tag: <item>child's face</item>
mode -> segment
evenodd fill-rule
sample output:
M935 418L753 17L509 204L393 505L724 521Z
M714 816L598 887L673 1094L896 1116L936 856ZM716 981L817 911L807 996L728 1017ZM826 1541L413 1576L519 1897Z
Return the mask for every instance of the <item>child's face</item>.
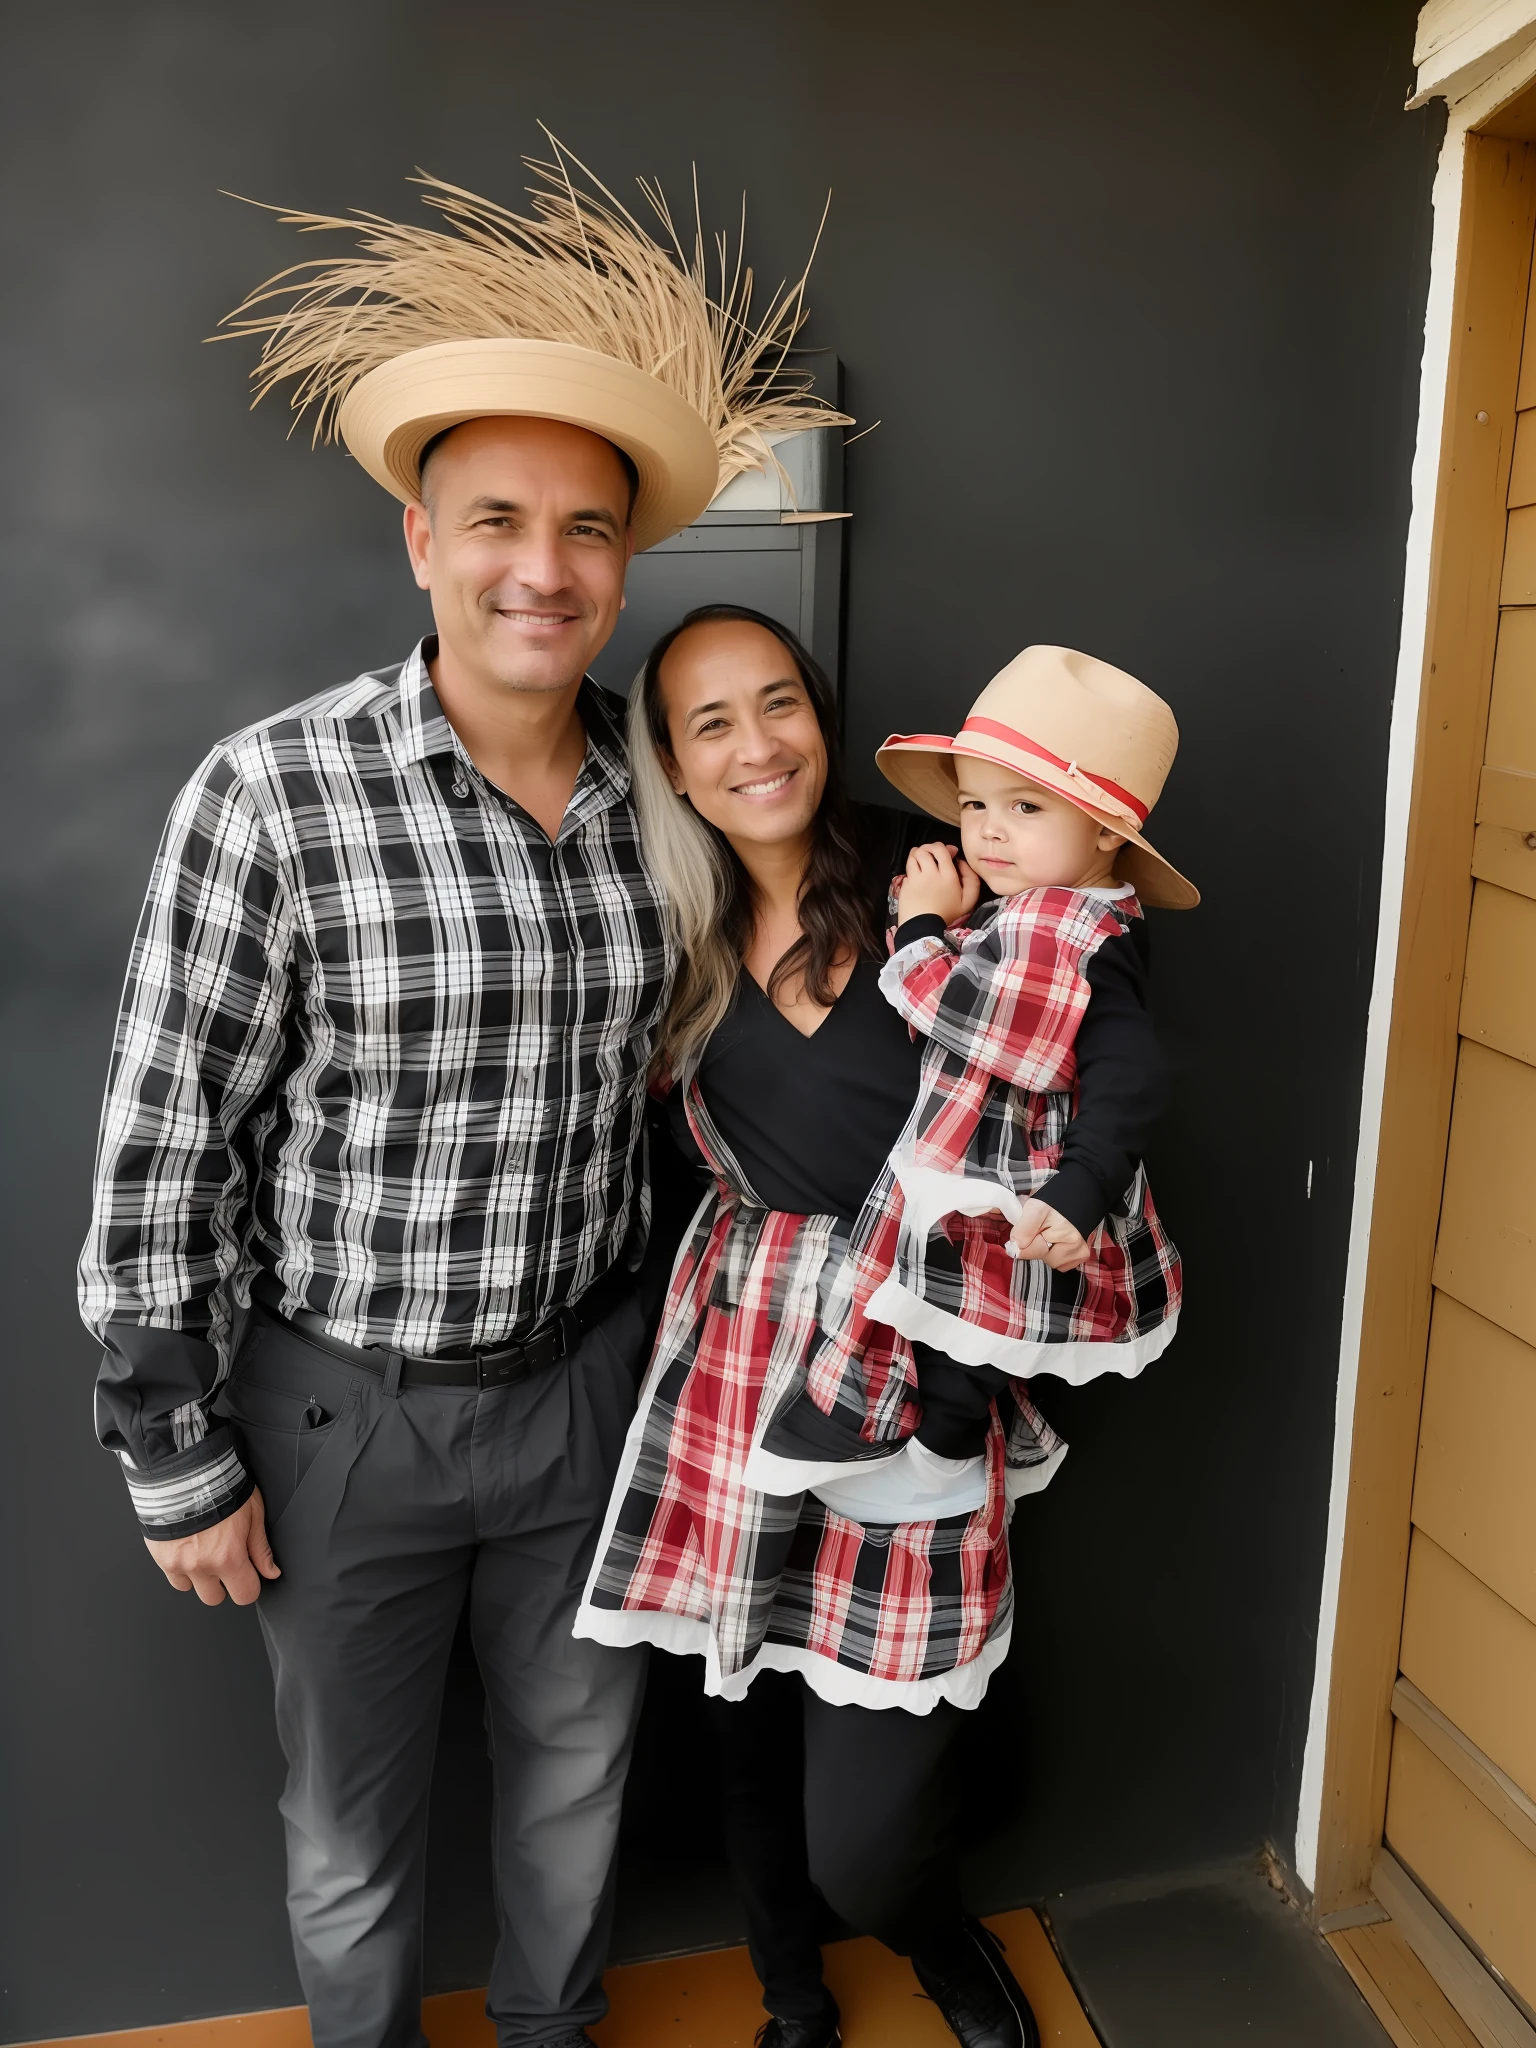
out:
M1111 879L1115 855L1125 839L1073 804L1001 765L961 756L956 762L963 852L968 863L995 893L1006 896L1042 886L1088 887Z

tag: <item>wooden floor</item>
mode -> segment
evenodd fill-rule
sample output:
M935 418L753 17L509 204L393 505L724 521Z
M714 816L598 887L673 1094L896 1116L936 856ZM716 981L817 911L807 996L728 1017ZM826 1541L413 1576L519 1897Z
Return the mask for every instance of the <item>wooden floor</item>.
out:
M613 1969L605 1982L613 2005L609 2017L592 2032L604 2048L749 2048L766 2015L744 1947ZM826 1951L826 1974L843 2011L844 2048L953 2048L953 2036L918 1990L908 1965L871 1939L832 1944ZM1045 2048L1099 2048L1041 1924L1031 1911L1017 1911L988 1921L1006 1944L1007 1959L1034 2006ZM308 2048L309 2032L303 2007L73 2039L70 2048L97 2042L116 2048ZM495 2048L495 2031L485 2016L483 1991L466 1991L427 1999L422 2022L433 2048Z
M1451 2006L1391 1920L1328 1935L1327 1940L1344 1965L1369 2006L1397 2048L1479 2048L1478 2038Z
M613 2014L594 2035L604 2048L657 2048L664 2041L676 2048L748 2048L763 2020L760 1993L744 1948L674 1962L635 1966L612 1974ZM909 1965L869 1938L834 1944L826 1951L826 1976L842 2010L844 2048L954 2048L954 2040L932 2004L921 1996ZM1005 1942L1008 1962L1034 2006L1045 2048L1097 2048L1097 2042L1042 1926L1033 1912L1021 1911L995 1917L989 1923ZM432 2048L451 2048L435 2039Z
M744 1947L613 1969L606 1980L613 2007L607 2020L591 2031L602 2048L751 2048L764 2017L761 1994ZM908 1964L869 1938L833 1944L826 1951L826 1977L842 2009L844 2048L954 2048L954 2039L932 2005L921 1996ZM1035 2007L1045 2048L1097 2048L1097 2042L1041 1924L1032 1911L995 1916L989 1923L1006 1943L1008 1961ZM428 2001L423 2021L433 2048L491 2048L495 2037L483 2014L482 1993L464 1993Z

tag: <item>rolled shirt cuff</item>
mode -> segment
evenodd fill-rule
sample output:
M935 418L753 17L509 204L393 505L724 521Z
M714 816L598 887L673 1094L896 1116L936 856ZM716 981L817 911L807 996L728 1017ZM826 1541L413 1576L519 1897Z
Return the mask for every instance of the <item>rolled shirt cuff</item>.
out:
M227 1518L246 1502L254 1490L254 1481L241 1463L230 1429L220 1426L194 1446L145 1470L123 1461L123 1470L143 1535L151 1541L170 1541L193 1535Z

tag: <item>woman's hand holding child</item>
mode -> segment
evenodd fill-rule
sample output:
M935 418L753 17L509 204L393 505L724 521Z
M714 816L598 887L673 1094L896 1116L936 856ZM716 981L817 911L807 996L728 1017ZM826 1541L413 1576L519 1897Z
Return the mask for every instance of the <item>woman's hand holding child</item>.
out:
M1089 1256L1089 1242L1072 1223L1037 1197L1024 1201L1022 1214L1010 1233L1010 1243L1015 1255L1022 1259L1041 1260L1055 1271L1070 1271L1084 1266Z
M956 860L957 849L940 841L914 846L908 857L905 876L899 879L900 915L903 921L919 915L939 915L948 926L962 920L974 910L980 894L980 880L974 871L963 859Z

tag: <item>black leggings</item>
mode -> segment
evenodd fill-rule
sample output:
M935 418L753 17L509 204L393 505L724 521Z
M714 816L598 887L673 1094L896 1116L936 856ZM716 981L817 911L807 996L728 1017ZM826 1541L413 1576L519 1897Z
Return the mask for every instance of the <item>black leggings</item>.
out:
M985 1449L993 1400L1007 1396L1010 1377L995 1367L963 1365L923 1343L912 1343L922 1415L915 1437L928 1449L943 1457L958 1458L977 1455ZM1011 1407L1005 1402L1003 1412L1006 1426Z
M874 1935L898 1953L942 1948L959 1927L961 1911L952 1838L949 1751L965 1720L960 1710L942 1702L929 1714L826 1704L794 1674L767 1672L755 1679L745 1700L706 1702L721 1761L722 1818L731 1870L747 1913L749 1951L771 2015L810 2023L827 2012L832 2002L823 1985L820 1948L827 1904L857 1932Z

